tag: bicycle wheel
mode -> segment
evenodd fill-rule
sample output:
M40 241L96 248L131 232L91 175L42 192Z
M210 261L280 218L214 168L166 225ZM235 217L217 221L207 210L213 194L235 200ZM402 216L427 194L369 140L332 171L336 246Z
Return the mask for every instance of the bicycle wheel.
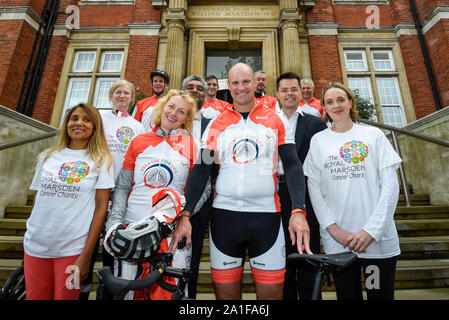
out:
M5 282L0 292L0 300L25 300L26 296L25 280L24 275L24 267L20 267L10 274L10 275Z

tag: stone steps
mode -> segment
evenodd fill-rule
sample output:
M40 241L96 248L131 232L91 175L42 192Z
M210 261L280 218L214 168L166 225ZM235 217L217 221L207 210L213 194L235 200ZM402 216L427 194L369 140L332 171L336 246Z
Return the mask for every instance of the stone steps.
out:
M429 205L429 196L422 194L410 194L413 206L407 207L403 205L403 195L400 196L399 205L396 210L395 219L400 239L401 254L399 258L396 277L396 287L399 291L412 289L441 288L449 287L449 206L439 206ZM30 198L27 206L7 206L5 213L5 217L0 220L0 286L10 273L20 266L23 256L23 237L26 227L26 220L30 215L32 208L32 202ZM209 245L208 232L205 232L205 236L198 283L198 296L210 297L213 293L213 289L209 259ZM255 289L248 261L246 261L243 277L243 288L244 296L248 299L255 298ZM97 259L95 270L101 267L101 259L102 247L101 245ZM333 294L334 287L322 286L326 294ZM96 289L98 280L95 274L92 292Z
M438 235L449 235L449 206L414 206L412 207L398 206L396 210L395 218L398 231L400 236L415 236ZM26 217L31 210L31 206L23 207L10 207L7 207L5 218L0 218L0 235L24 235L26 228Z

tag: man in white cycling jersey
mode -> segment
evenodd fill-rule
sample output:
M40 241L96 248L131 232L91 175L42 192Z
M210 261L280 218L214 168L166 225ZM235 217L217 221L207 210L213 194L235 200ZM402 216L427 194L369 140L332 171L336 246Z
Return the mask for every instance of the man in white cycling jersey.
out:
M255 101L254 92L256 85L254 73L250 66L240 62L231 68L228 75L228 87L235 103L210 122L202 138L201 157L189 176L186 188L186 205L181 215L190 216L206 185L212 165L218 164L219 168L216 184L216 196L214 200L210 226L211 269L217 299L233 300L241 298L241 283L246 250L249 257L258 299L281 299L282 295L285 269L285 242L281 219L279 198L277 194L277 165L279 155L284 165L284 173L292 201L292 212L288 227L292 243L297 245L299 252L311 253L309 246L309 229L305 216L305 185L302 167L297 157L293 137L286 137L284 124L277 114L266 105ZM173 244L185 235L189 246L191 241L191 225L189 219L181 219L174 235ZM168 248L174 251L175 246Z

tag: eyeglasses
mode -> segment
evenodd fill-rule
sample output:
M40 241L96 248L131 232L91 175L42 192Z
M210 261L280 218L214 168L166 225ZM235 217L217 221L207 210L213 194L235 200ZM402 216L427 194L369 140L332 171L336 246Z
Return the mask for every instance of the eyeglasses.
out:
M295 93L299 92L300 88L298 87L291 87L293 88L288 89L290 88L283 88L280 90L278 91L281 93L289 93L287 92Z

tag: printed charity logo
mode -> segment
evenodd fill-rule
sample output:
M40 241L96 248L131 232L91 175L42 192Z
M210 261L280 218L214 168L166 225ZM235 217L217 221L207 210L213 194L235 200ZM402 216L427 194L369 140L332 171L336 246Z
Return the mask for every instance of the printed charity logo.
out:
M145 170L144 175L144 183L149 187L154 189L168 186L172 181L174 176L173 171L168 165L161 163L154 163Z
M121 142L126 145L127 144L131 141L135 134L135 133L131 128L126 126L123 126L117 130L116 135L117 139Z
M349 163L357 164L364 161L368 156L369 151L368 150L368 146L366 145L361 141L352 140L345 143L340 149L340 155L343 160Z
M259 153L259 147L257 143L253 139L245 138L240 140L235 143L232 149L233 155L233 160L238 164L245 164L250 162L258 157Z
M83 179L89 174L89 166L87 163L80 161L74 162L67 162L63 163L58 173L60 181L64 182L68 184L72 184L80 182Z

